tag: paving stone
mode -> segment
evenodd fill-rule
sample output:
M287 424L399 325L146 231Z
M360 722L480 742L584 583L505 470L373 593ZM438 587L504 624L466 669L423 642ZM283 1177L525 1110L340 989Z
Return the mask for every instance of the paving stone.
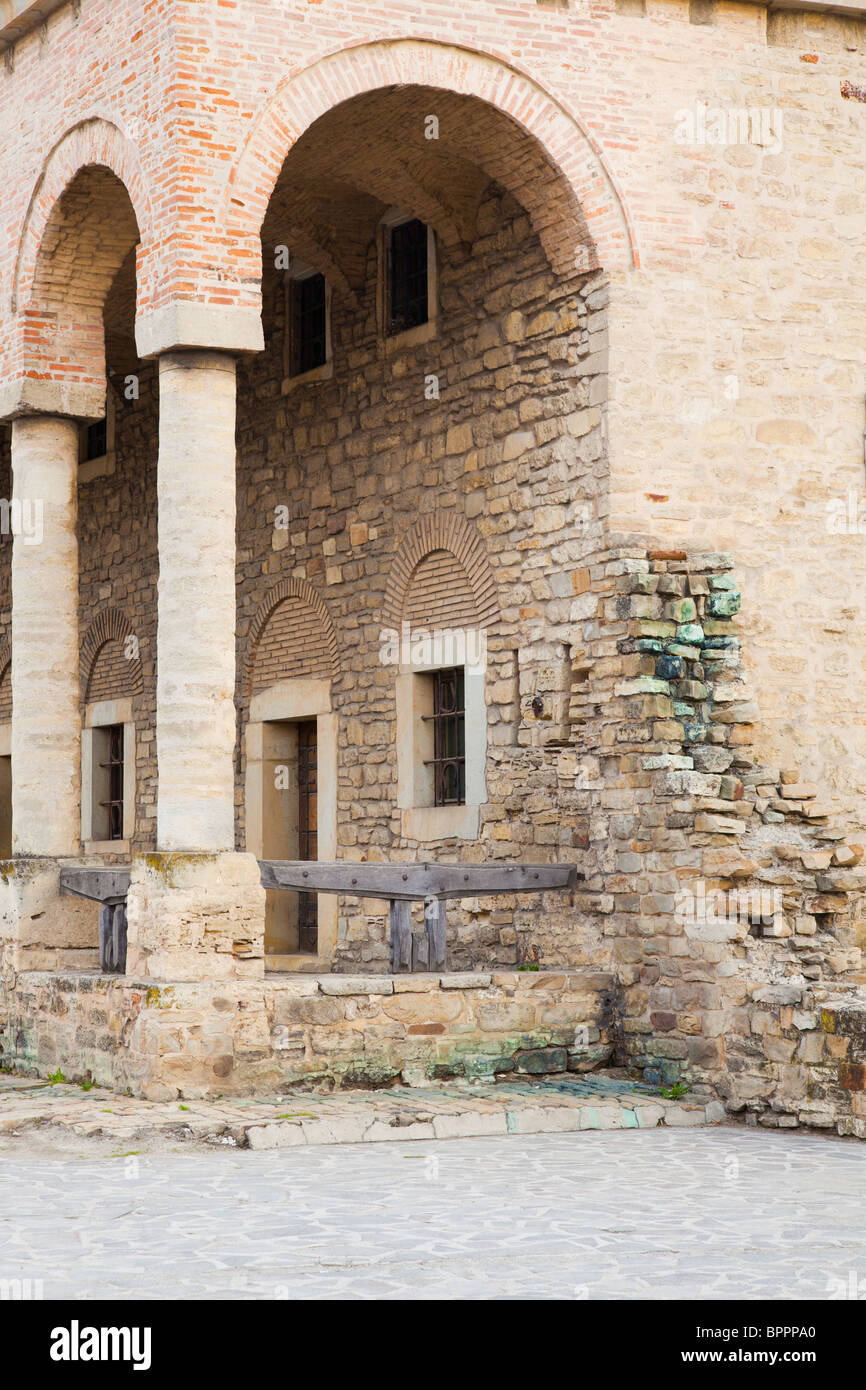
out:
M274 1152L200 1151L145 1155L136 1160L16 1157L16 1149L0 1149L0 1246L3 1250L2 1278L42 1278L45 1298L320 1299L623 1299L830 1299L852 1270L866 1278L866 1242L862 1221L862 1147L788 1131L752 1131L739 1128L560 1134L432 1141L407 1147L400 1133L390 1142Z

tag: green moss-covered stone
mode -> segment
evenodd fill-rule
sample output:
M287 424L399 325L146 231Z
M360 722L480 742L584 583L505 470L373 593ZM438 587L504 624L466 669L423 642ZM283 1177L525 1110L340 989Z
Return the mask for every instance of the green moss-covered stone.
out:
M708 597L706 605L708 614L714 617L730 617L739 612L741 597L739 591L734 591L713 593Z
M692 598L684 597L672 601L665 605L665 616L669 617L679 624L692 622L697 617L697 610L695 602Z

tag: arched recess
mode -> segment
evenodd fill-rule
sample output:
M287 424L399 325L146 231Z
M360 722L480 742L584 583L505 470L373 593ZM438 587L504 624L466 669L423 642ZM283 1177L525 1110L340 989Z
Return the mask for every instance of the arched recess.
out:
M147 294L147 251L151 221L150 200L135 148L117 126L97 116L80 122L65 134L49 153L32 193L18 245L12 291L12 312L17 313L21 375L34 377L46 372L54 379L66 377L104 388L105 368L102 311L109 290L125 259L135 247L139 303Z
M335 106L376 90L422 86L477 99L505 116L520 131L531 137L544 158L522 168L520 187L511 189L526 209L553 268L564 277L603 266L608 270L637 267L639 257L633 228L614 177L597 142L575 114L528 75L493 55L437 42L407 39L365 43L328 55L288 75L264 105L249 134L238 164L230 171L219 216L246 264L245 282L254 293L261 271L260 231L288 151L317 120ZM508 171L498 164L495 143L484 164L490 176L509 188Z
M81 646L80 669L82 695L85 703L99 699L111 699L141 695L143 682L141 658L137 643L131 645L128 640L136 636L134 627L127 615L117 609L106 609L99 613L89 625Z
M305 581L288 577L275 585L264 598L253 618L248 636L245 681L246 693L250 696L272 684L288 679L322 677L336 680L340 673L336 630L327 606L314 588Z
M405 620L425 626L490 626L499 620L500 613L496 582L482 538L468 520L457 512L436 511L419 519L401 541L393 560L386 587L383 608L384 622L397 629ZM430 608L429 616L423 617L418 611L418 598Z

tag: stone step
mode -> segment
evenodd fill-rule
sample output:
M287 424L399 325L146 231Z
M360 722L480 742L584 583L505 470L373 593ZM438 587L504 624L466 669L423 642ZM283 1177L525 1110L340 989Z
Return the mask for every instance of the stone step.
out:
M80 1139L109 1140L120 1145L156 1139L227 1145L255 1150L337 1144L460 1138L666 1127L692 1127L720 1123L726 1116L721 1103L669 1099L644 1086L601 1074L591 1076L475 1084L460 1082L372 1091L346 1091L324 1095L306 1092L214 1101L150 1102L95 1088L87 1091L69 1084L36 1083L9 1076L0 1077L0 1135L19 1136L36 1127L52 1126Z

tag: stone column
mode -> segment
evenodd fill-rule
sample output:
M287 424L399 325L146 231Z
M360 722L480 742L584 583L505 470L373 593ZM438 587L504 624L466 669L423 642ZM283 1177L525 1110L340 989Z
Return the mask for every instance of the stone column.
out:
M200 981L261 976L264 966L264 894L255 857L234 851L234 809L236 569L235 506L235 361L229 353L189 349L164 352L159 358L160 414L158 477L159 554L156 729L158 769L157 852L134 860L128 903L127 974L172 981Z
M186 351L163 354L159 362L160 410L158 481L159 578L157 666L158 845L163 851L226 851L234 847L235 645L235 361L227 353Z
M3 971L69 968L94 962L96 939L92 905L59 895L60 859L79 856L81 735L79 696L77 499L79 431L76 421L60 415L20 415L12 421L12 655L12 839L14 860L0 870L0 955Z
M75 420L51 416L25 416L12 421L13 508L12 599L12 680L13 852L17 855L48 857L78 855L80 839L80 777L81 743L78 626L77 488L79 431Z

